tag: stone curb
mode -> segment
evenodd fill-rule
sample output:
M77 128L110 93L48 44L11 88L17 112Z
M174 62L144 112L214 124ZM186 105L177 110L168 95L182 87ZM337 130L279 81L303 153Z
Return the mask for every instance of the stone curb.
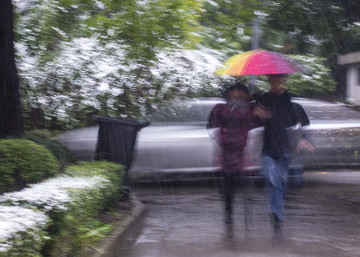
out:
M133 207L132 213L117 225L114 229L109 236L101 240L96 249L90 249L85 252L84 256L89 257L115 257L118 251L123 247L126 242L127 237L132 236L130 235L135 234L141 223L143 219L146 210L144 205L134 197L131 197L131 203Z
M132 181L133 185L140 187L143 186L148 186L152 185L157 186L162 184L167 185L200 185L204 184L211 185L218 185L221 178L220 172L208 172L168 173L157 173L153 172L151 175L133 178ZM322 184L345 183L354 184L355 180L359 181L360 177L356 173L360 173L360 168L353 168L351 169L325 169L321 170L317 169L309 170L304 170L304 179L307 184ZM254 175L256 176L249 176L253 181L260 182L265 181L263 176ZM348 177L350 173L351 174L356 174L350 176L348 180L344 180L339 183L339 179L334 178L338 176L341 177L346 173ZM324 174L333 174L331 178L325 179Z

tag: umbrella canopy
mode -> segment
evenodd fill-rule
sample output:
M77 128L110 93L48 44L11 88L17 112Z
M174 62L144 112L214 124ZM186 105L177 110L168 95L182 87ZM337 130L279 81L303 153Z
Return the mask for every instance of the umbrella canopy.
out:
M305 72L305 70L299 63L285 55L279 53L268 51L261 49L257 49L255 50L249 51L239 54L233 56L223 63L223 66L215 73L218 75L222 75L226 74L232 76L257 75L284 74L298 73Z

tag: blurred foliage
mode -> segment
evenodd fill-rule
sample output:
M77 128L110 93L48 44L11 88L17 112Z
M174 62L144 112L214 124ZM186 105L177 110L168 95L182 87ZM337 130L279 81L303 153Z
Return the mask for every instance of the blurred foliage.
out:
M264 41L268 46L275 45L281 45L283 53L292 54L313 54L330 59L335 58L339 54L344 54L353 51L358 51L360 47L359 29L360 11L360 5L358 1L350 0L339 1L335 0L325 1L306 1L284 0L278 0L269 3L265 3L264 6L268 15L262 25L271 32L263 35ZM274 38L278 38L275 42Z
M21 98L27 129L39 128L68 129L93 124L92 114L122 118L142 119L160 108L163 103L172 101L176 98L191 97L218 96L222 78L217 78L213 73L225 59L239 52L250 50L254 20L258 20L260 31L259 47L296 56L303 60L313 74L294 76L291 90L301 96L324 96L333 92L333 84L344 91L344 71L337 64L336 55L358 50L360 46L360 4L353 0L335 1L276 0L271 2L256 0L181 0L177 1L161 0L142 1L130 0L123 1L111 0L94 1L86 0L45 0L31 1L24 4L18 0L14 0L17 10L17 60L21 83ZM314 66L307 62L308 58L314 60Z
M31 141L24 139L5 139L0 141L0 192L6 192L19 190L31 183L37 183L49 177L53 176L59 172L59 166L58 162L48 149Z
M203 33L203 38L204 44L212 48L226 50L230 52L230 54L234 54L241 49L246 49L251 40L252 32L252 24L255 17L255 12L261 3L261 0L244 0L240 1L236 0L213 0L211 1L205 1L203 6L204 10L201 14L200 20L200 24L202 24L205 29Z
M307 72L303 74L295 74L289 75L289 91L293 93L298 96L307 97L320 97L324 95L328 95L335 91L336 84L331 74L331 70L327 68L324 64L325 58L316 57L316 56L310 54L306 56L296 56L292 55L291 57L296 60L303 65Z
M116 41L124 45L126 53L126 62L132 59L137 62L147 64L155 58L155 48L183 45L191 47L200 40L196 33L198 25L197 18L201 5L200 1L192 0L170 1L165 0L145 1L128 0L124 1L110 0L102 1L80 0L39 0L18 11L20 13L17 34L18 40L26 43L33 54L40 52L41 60L45 62L51 60L57 56L61 50L61 41L71 41L72 38L97 36L105 44Z
M304 55L309 54L325 58L325 66L331 69L331 72L337 84L336 91L332 96L339 101L344 100L346 95L346 72L344 67L340 66L337 62L337 55L346 54L359 51L360 47L360 2L355 0L351 0L309 1L279 0L271 2L265 4L268 15L262 23L262 30L267 32L262 34L262 39L261 44L263 48L279 51L286 54ZM323 95L328 94L325 91Z

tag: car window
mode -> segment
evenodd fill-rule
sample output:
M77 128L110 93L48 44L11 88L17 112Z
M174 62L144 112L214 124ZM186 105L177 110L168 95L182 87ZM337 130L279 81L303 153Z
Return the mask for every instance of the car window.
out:
M225 102L221 99L215 98L208 99L189 99L176 101L163 107L152 115L150 118L152 122L207 122L210 113L213 107L218 103Z
M318 100L299 98L293 98L292 101L297 103L301 105L304 109L310 120L360 120L360 112L351 109L342 104L336 104L324 101Z
M178 100L164 106L155 112L150 117L151 122L158 123L164 123L168 122L172 123L183 122L199 122L203 123L208 121L209 114L214 106L219 103L224 103L226 100L219 98L200 98L198 99L184 99ZM347 121L356 120L360 120L360 112L351 109L342 104L336 104L320 100L300 98L292 98L292 101L301 105L305 111L310 120L310 121L339 120Z

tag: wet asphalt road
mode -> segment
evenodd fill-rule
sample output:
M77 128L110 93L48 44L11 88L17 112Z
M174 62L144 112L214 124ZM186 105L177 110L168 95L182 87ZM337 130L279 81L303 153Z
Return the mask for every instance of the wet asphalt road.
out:
M337 173L330 175L326 173L312 173L307 181L306 186L299 191L289 188L285 206L286 221L281 225L281 230L275 229L270 215L267 196L264 188L251 187L247 190L239 187L235 196L234 211L234 222L231 226L223 223L223 204L219 188L215 185L191 186L181 186L133 187L132 192L147 206L147 213L137 237L129 238L128 246L119 250L118 256L127 257L143 257L236 256L325 256L332 257L347 256L360 256L360 184L360 173L350 173L347 179ZM333 183L321 183L325 179Z

